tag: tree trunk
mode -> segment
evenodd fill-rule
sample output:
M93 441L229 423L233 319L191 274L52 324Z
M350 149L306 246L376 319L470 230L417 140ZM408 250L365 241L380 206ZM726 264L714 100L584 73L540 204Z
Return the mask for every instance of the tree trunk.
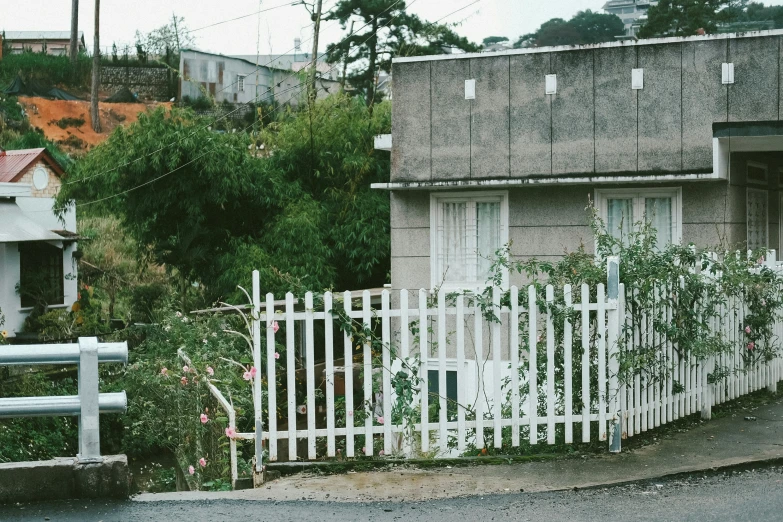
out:
M98 98L99 94L101 58L100 58L99 35L100 0L95 0L95 20L94 43L94 49L91 94L91 113L92 127L95 132L101 132L101 124L100 120Z
M374 18L372 24L372 35L369 41L369 74L370 76L366 94L367 98L366 101L367 105L371 110L374 103L375 89L375 72L377 56L377 48L378 38L377 34L378 28L378 23L377 18Z
M79 0L72 0L72 11L70 45L70 57L71 65L75 68L77 62L79 46L78 37L78 6Z

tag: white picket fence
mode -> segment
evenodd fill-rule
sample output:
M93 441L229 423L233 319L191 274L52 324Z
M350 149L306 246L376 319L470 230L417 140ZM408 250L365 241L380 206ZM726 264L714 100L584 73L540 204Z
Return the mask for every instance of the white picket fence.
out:
M774 387L783 374L780 358L745 368L740 333L745 308L737 299L727 301L712 329L735 347L734 352L711 359L679 358L676 346L653 328L651 316L634 324L626 310L626 290L611 269L607 285L555 288L547 286L542 297L534 287L510 288L508 304L501 304L502 290L494 288L489 308L468 296L382 290L379 307L373 307L371 292L364 291L359 302L350 292L318 296L308 293L300 304L289 292L281 302L268 293L261 302L257 271L254 275L254 364L265 374L265 390L255 381L257 452L260 457L262 439L270 461L311 459L378 454L403 456L459 454L468 448L542 443L553 444L609 440L611 449L619 452L621 440L697 412L708 418L712 406L765 387ZM658 346L659 368L668 368L662 380L643 372L625 380L619 374L619 350L633 350L643 344ZM415 371L413 402L408 405L392 388L399 371ZM339 330L340 317L349 318L374 337L353 336ZM716 366L730 369L720 381L708 384L708 376ZM456 375L456 397L448 397L448 374ZM437 389L429 391L430 370L437 374ZM663 304L654 312L665 317L672 314ZM783 325L776 324L776 335L783 335ZM487 321L487 310L498 319ZM662 286L659 293L673 290Z

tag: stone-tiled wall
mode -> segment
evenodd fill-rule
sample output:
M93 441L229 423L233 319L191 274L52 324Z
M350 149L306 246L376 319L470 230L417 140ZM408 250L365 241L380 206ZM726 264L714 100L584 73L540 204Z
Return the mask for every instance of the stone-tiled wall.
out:
M163 100L171 97L169 79L170 71L164 68L140 67L101 66L101 89L114 93L125 87L143 97L148 97Z
M619 46L509 54L397 63L392 67L394 83L392 181L517 178L560 175L692 173L712 172L712 123L780 120L781 35L764 36L675 40L656 44L627 43ZM735 84L722 85L721 64L729 61L735 66ZM631 89L631 69L644 68L644 89ZM476 79L476 100L464 100L464 83L468 79ZM557 74L557 95L545 95L546 74Z
M61 180L49 166L44 161L39 161L28 168L18 182L31 185L32 189L32 196L42 198L52 198L56 197L61 186ZM33 184L33 173L39 167L45 169L49 175L49 181L47 187L43 190L37 190Z

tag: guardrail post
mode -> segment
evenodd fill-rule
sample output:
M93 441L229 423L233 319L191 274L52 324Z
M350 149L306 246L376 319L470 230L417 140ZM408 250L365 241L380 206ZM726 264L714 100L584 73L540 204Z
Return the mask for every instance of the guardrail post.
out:
M619 257L613 255L607 259L607 299L608 303L607 324L608 374L608 398L607 402L609 409L609 452L618 454L621 450L621 441L622 435L619 393L619 347L618 342L620 337L619 276Z
M78 421L79 429L79 452L77 456L80 461L90 461L101 460L100 451L99 418L99 386L98 363L98 341L96 337L79 338L78 390L80 403L80 413Z

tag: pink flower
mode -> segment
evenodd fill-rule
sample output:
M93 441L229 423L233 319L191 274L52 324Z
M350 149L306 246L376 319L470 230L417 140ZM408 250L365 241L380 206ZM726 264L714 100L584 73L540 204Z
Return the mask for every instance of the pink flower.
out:
M168 376L168 371L166 367L163 367L160 372L162 376Z
M209 420L207 415L204 413L203 412L200 416L200 420L202 424L206 424L208 421Z
M235 429L231 427L227 427L225 430L225 434L228 438L232 439L236 437L236 433Z
M347 412L347 415L352 417L353 415L353 410L351 410Z
M280 355L277 351L276 353L275 351L274 356L275 359L279 359L280 357Z
M361 453L366 453L366 447L363 447L361 451L363 452Z
M755 346L755 343L752 341L747 344L747 349L750 351L754 350Z
M201 457L198 462L201 467L205 467L207 463L206 462L205 458Z
M193 466L191 464L188 468L188 472L190 475L194 475L195 474L195 470Z
M744 330L746 334L750 334L751 333L751 329L750 326L746 326Z
M307 408L306 405L302 404L303 405L298 405L296 409L297 413L301 414L305 414L307 412Z
M384 456L385 454L384 450L380 450L378 454L380 456Z
M189 366L185 365L186 366L183 366L182 370L184 373L188 373L190 370Z
M337 449L336 452L338 455L341 454L341 449Z
M206 369L207 374L211 376L215 375L214 374L214 370L211 366L207 366Z
M762 300L761 302L762 306L766 306L766 300Z
M245 380L249 381L255 377L257 373L257 369L255 367L251 367L248 371L244 372L243 376L244 380Z
M380 416L376 419L379 424L384 424L384 417Z
M274 333L277 333L279 329L279 325L278 325L277 321L273 321L271 325L271 329L272 328Z
M188 384L188 380L186 376L182 376L181 379L181 383L182 385L186 385Z

